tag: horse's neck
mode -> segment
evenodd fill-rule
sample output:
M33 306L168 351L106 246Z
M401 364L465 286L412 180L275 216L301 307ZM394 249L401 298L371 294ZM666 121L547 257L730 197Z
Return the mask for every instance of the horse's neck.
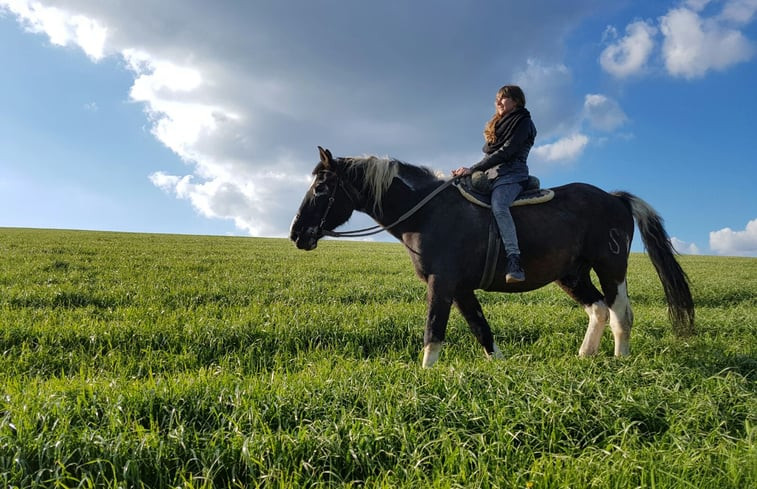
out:
M377 222L383 226L389 226L393 224L402 216L409 211L428 195L433 189L433 187L424 186L420 189L409 180L399 175L394 179L389 187L383 194L380 207L374 209L372 202L366 205L364 211ZM413 219L409 218L396 226L398 227L390 231L396 235L403 230L407 230L408 226L412 227Z

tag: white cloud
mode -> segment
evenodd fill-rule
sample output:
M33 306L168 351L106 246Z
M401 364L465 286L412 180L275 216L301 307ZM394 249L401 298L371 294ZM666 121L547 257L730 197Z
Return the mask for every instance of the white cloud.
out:
M701 254L700 250L695 243L688 243L679 239L675 237L671 237L671 243L673 247L678 253L685 254L691 254L696 255Z
M284 174L268 173L256 175L251 179L240 182L218 178L196 183L191 174L182 177L159 172L150 175L150 180L161 189L181 199L188 200L196 211L208 218L232 220L237 228L257 236L282 236L286 229L281 227L281 223L270 219L271 216L288 215L292 210L285 202L296 202L310 183L310 178L307 174L295 179Z
M171 62L158 60L145 52L132 49L123 49L122 55L130 68L138 77L132 88L132 96L137 94L136 98L148 99L164 90L175 93L184 92L190 92L200 87L203 81L201 73L196 69L186 66L180 66Z
M709 0L688 0L679 7L671 9L659 19L658 25L641 20L630 23L626 28L626 36L607 46L600 55L600 63L604 70L618 78L622 78L642 73L648 65L652 64L659 54L659 61L654 65L663 65L669 75L691 79L703 76L711 70L722 71L736 64L750 60L757 51L754 42L748 39L740 29L751 22L757 11L757 0L727 0L723 3ZM611 26L605 30L603 40L617 38L617 30ZM723 4L719 14L707 14L710 6ZM662 35L662 42L658 50L656 36L659 31Z
M586 135L578 133L558 140L552 143L534 147L532 151L539 159L548 162L569 162L575 160L583 151L589 142L589 138Z
M666 69L671 75L689 78L701 77L711 70L723 70L735 64L749 60L755 53L755 47L739 30L731 27L719 18L701 18L697 12L684 8L672 10L660 20L660 28L664 38L662 53ZM728 17L743 16L743 13L730 12Z
M645 67L654 47L654 37L658 30L644 21L636 21L626 26L626 36L605 48L600 56L600 64L604 69L615 77L622 78L640 73ZM615 29L611 29L607 32L613 33Z
M734 231L730 228L726 228L709 233L710 248L717 253L721 255L746 256L757 256L757 218L747 223L745 230L741 231Z
M746 24L750 22L757 11L757 0L732 0L727 2L719 16L719 20L733 22L739 24Z
M152 174L149 177L152 183L156 186L167 192L172 192L179 187L180 184L183 179L180 177L166 174L165 172L160 171ZM191 180L191 177L187 176L186 178Z
M602 131L611 132L625 124L628 119L624 112L616 101L601 94L586 94L584 102L584 116L594 128Z
M75 16L71 18L75 41L92 60L99 60L103 58L107 36L107 29L94 20L83 16Z
M145 104L145 109L153 123L152 132L162 142L185 160L197 162L201 164L206 157L197 149L198 141L204 136L209 136L216 132L221 124L240 119L237 115L223 107L206 103L201 93L204 81L199 69L189 66L181 66L172 62L153 58L147 53L131 49L123 49L122 55L128 66L135 74L135 80L130 91L131 100ZM202 176L212 177L215 172L211 171Z
M46 34L53 45L66 46L72 42L81 48L92 60L97 61L104 57L108 29L95 20L81 15L71 15L66 11L53 7L47 7L38 2L31 2L24 0L3 0L0 5L5 7L17 16L19 20L30 32Z

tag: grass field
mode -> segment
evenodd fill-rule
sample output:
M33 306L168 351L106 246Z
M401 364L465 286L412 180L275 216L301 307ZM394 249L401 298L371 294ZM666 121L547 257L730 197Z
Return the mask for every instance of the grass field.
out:
M611 334L606 331L599 355L586 360L576 357L588 318L556 285L522 295L478 294L506 360L487 361L458 312L453 312L441 361L431 370L420 369L426 288L415 276L400 244L327 241L310 253L298 251L286 240L9 229L0 229L0 487L283 487L744 488L757 487L757 259L693 256L679 258L692 281L699 335L684 341L674 337L667 318L663 291L646 255L632 254L628 282L635 318L630 358L613 359Z

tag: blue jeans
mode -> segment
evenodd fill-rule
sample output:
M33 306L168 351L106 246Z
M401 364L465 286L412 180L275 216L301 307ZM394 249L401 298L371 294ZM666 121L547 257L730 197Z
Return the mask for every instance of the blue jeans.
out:
M510 212L510 206L523 189L526 182L500 184L495 186L492 191L491 198L492 211L499 230L500 236L504 244L507 255L516 254L520 254L514 221Z

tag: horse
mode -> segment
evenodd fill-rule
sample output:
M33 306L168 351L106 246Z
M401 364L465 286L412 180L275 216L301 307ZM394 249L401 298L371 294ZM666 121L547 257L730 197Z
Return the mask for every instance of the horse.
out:
M474 291L480 289L485 271L491 211L468 201L449 185L451 180L436 175L432 170L392 159L374 157L333 157L330 151L319 146L320 160L313 170L314 180L306 193L290 228L290 238L300 250L314 250L323 236L360 236L359 232L334 232L358 210L375 219L378 231L385 230L405 245L419 278L427 284L427 311L423 343L422 367L431 367L439 359L452 304L459 310L487 356L494 359L503 357ZM626 275L635 219L648 254L662 283L674 332L678 336L694 334L694 307L687 276L680 266L661 218L649 204L632 194L622 191L608 193L584 182L552 188L555 198L545 203L510 208L516 227L526 281L512 284L505 281L505 260L498 260L492 281L482 290L515 293L534 290L555 282L586 311L589 321L578 355L582 357L596 354L608 320L614 339L614 354L619 357L629 355L633 314L628 295ZM602 293L592 284L590 270L596 273Z

